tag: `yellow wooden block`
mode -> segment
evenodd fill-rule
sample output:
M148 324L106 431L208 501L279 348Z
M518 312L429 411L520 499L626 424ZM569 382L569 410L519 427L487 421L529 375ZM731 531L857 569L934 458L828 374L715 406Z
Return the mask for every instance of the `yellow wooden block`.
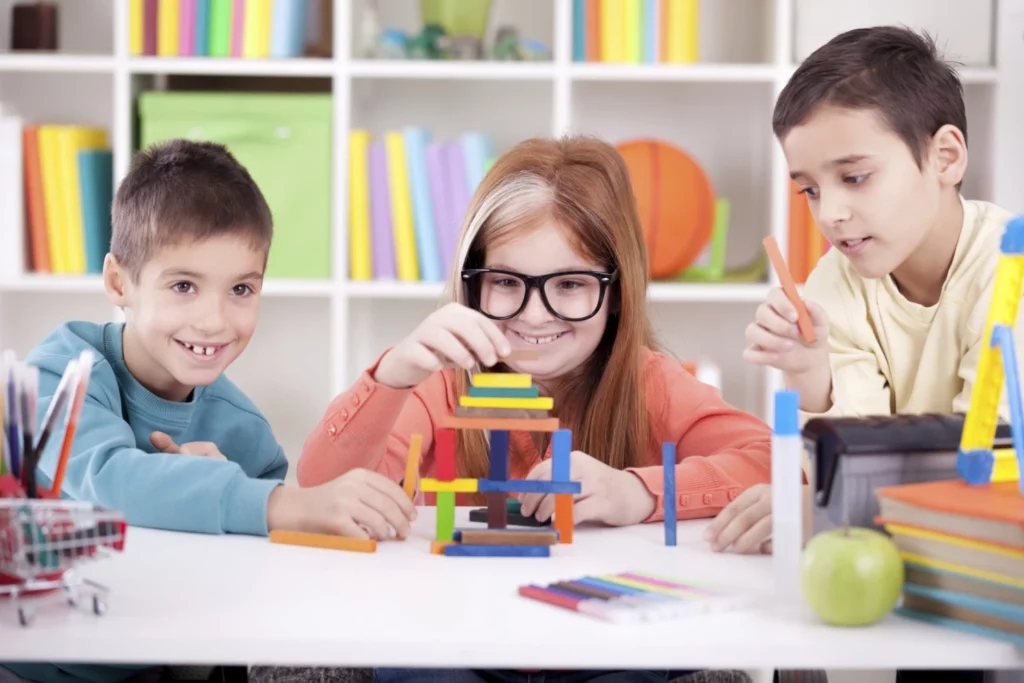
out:
M1011 481L1019 481L1021 475L1018 464L1015 451L1012 449L996 449L994 453L994 465L991 480L993 483L997 483Z
M474 493L478 491L478 479L463 478L450 481L440 481L435 478L425 478L420 481L420 490L427 492L443 492L466 493Z
M471 384L478 387L501 388L529 388L532 384L532 377L530 374L516 373L476 373L471 376Z
M492 408L526 409L549 410L553 408L553 397L523 398L485 397L463 396L459 398L460 406L467 407Z

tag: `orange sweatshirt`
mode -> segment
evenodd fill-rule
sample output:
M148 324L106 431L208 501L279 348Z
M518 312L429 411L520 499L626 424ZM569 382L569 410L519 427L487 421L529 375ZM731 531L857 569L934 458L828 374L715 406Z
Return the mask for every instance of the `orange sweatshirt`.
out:
M663 520L663 480L661 442L671 440L677 446L676 501L678 519L712 517L749 486L770 481L771 428L762 421L725 403L715 389L698 381L677 362L649 349L644 356L646 396L652 440L647 451L648 466L630 469L657 499L655 511L645 522ZM421 477L434 477L433 436L444 415L452 413L457 402L453 370L438 371L415 388L394 389L373 379L380 357L360 377L349 390L335 398L306 441L296 472L301 486L319 485L358 467L373 470L397 482L403 478L411 434L422 433ZM542 457L526 432L510 432L510 441L521 457L513 457L508 469L510 478L522 478L543 459L551 458L550 446Z

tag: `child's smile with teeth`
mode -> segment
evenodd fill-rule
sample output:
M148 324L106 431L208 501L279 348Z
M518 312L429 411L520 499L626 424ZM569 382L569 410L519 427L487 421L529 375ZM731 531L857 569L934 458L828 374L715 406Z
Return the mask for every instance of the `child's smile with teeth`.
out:
M207 357L212 356L228 345L224 343L203 345L194 344L179 340L175 340L186 349L190 351L193 355Z
M541 345L550 343L562 337L567 332L560 332L555 334L543 336L534 336L512 330L512 333L528 343L536 345Z

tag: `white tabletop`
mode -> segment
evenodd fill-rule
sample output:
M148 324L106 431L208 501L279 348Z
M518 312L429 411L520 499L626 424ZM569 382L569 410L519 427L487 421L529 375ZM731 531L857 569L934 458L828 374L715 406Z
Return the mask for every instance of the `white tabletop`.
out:
M56 603L38 610L31 626L20 628L9 605L0 604L0 660L104 662L525 668L955 668L1024 669L1024 651L1005 643L892 616L871 628L835 629L774 608L769 597L772 585L770 557L714 554L699 537L706 522L680 522L677 547L665 547L661 524L615 529L577 527L573 544L555 546L550 558L457 558L429 554L434 521L433 508L421 508L412 539L379 543L377 553L365 554L272 544L263 537L194 535L130 528L125 553L85 566L83 574L110 587L107 613L100 617ZM696 616L642 625L617 625L519 597L517 586L627 570L637 570L725 584L764 598L764 606L730 613ZM468 508L458 509L457 526L467 523Z

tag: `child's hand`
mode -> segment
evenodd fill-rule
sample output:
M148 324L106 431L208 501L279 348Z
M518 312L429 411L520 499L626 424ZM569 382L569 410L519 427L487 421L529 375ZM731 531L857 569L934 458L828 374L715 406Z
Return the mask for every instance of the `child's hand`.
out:
M570 456L570 470L573 481L581 481L581 493L574 496L574 521L578 523L589 521L601 522L613 526L622 526L640 523L653 512L657 500L648 490L640 478L630 472L613 468L580 451L573 451ZM521 495L521 513L525 516L532 516L542 522L550 519L554 511L554 496L550 494L529 493ZM553 462L549 459L535 466L524 479L530 480L550 480Z
M400 538L409 537L411 530L410 522L416 518L416 509L399 485L378 473L363 469L355 469L325 484L310 488L276 487L268 502L268 526L270 530L279 528L339 535L350 537L386 539L392 537L392 528Z
M377 367L375 379L383 384L397 388L414 387L433 373L447 367L459 367L470 369L475 365L486 367L494 366L501 357L511 353L510 343L494 322L479 312L457 303L451 303L429 315L410 335L384 355Z
M163 452L167 453L193 455L223 460L228 460L219 450L215 444L211 442L189 442L179 446L174 442L170 436L163 432L153 431L150 438L152 445Z
M797 310L781 288L772 288L766 301L757 308L754 321L746 329L746 338L750 346L744 352L744 358L751 363L771 366L784 372L797 375L828 366L829 358L828 338L829 328L827 316L823 309L812 302L805 302L814 329L816 341L810 345L802 338L797 323Z
M704 532L704 539L710 543L714 551L720 552L731 547L735 552L743 554L758 553L771 554L772 517L771 510L772 501L770 484L757 484L747 489L739 496L731 502L717 515Z

